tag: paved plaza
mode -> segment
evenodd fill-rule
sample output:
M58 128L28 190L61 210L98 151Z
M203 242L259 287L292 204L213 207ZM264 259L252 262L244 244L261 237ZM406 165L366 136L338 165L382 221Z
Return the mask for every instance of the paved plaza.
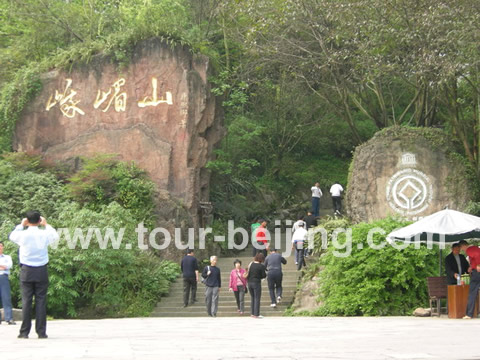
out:
M19 326L0 325L2 360L19 359L51 360L82 359L176 360L181 359L273 359L277 360L312 359L466 359L480 359L480 349L479 340L480 320L452 320L445 318L383 317L343 318L267 317L261 319L227 317L219 318L147 318L88 320L61 320L48 322L49 339L39 340L33 332L29 339L17 339Z

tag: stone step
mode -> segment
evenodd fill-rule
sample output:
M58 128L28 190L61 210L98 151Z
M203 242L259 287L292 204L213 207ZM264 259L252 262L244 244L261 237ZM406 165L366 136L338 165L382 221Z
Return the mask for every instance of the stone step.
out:
M168 295L164 298L172 297L175 297L181 295L183 295L183 287L178 287L176 288L172 288ZM289 291L289 290L294 291L298 288L296 284L294 285L283 285L283 290L284 292ZM229 293L228 284L221 287L220 292L221 294L225 293ZM197 286L197 294L204 293L205 291L205 286L203 285L199 285L201 286ZM268 287L267 284L261 286L262 291L268 291Z
M183 292L183 283L179 283L179 284L172 285L171 289L169 293L170 294L177 292ZM297 284L297 280L293 281L282 281L282 287L285 288L296 288ZM222 289L224 289L228 290L229 282L227 281L222 281ZM201 283L197 283L197 291L199 291L204 290L205 286ZM268 284L267 281L263 281L262 284L262 289L264 288L268 288Z
M185 308L183 306L179 306L174 304L165 304L161 309L163 313L163 310L176 311L188 311L186 312L205 311L205 304L203 300L192 305L190 305ZM231 303L221 302L220 301L218 307L219 311L224 310L232 309L236 311L237 308L235 300ZM265 300L262 296L261 303L261 308L276 309L271 307L270 306L270 299L265 298ZM277 305L277 308L286 308L291 303L287 301L283 301ZM245 307L250 306L250 301L245 302ZM155 310L160 313L160 308L159 310Z
M175 289L169 292L168 296L162 298L159 303L166 301L170 299L177 299L181 301L183 297L183 289ZM292 296L296 292L297 286L283 286L283 292L284 296ZM227 287L222 287L220 291L220 297L226 296L234 298L234 294L229 292ZM197 288L197 298L203 298L205 290L203 286ZM262 296L269 293L268 286L262 286Z
M160 309L162 310L157 310L152 313L152 316L160 316L162 315L167 316L170 314L182 314L182 316L196 315L207 316L205 304L198 305L198 303L192 306L188 306L187 308L171 307L164 307ZM282 315L283 313L288 307L291 303L280 303L276 308L272 308L269 304L265 304L261 305L260 310L261 314L271 314ZM217 314L222 315L229 314L238 315L237 308L235 304L231 305L223 305L219 304ZM245 313L250 313L250 304L245 304Z
M205 286L199 281L197 291L197 296L198 302L183 309L183 282L180 276L171 286L168 295L160 300L151 315L153 317L207 317L204 299L204 290ZM293 302L298 282L301 272L297 271L293 257L288 257L287 264L282 267L283 279L282 283L283 289L283 294L282 302L275 308L270 307L270 300L267 282L266 280L262 281L262 294L260 312L266 316L282 316L284 312ZM231 271L233 268L233 263L235 259L241 260L244 268L252 261L252 257L249 256L251 249L247 249L246 251L234 257L225 258L220 257L217 264L221 271L221 278L223 286L220 292L217 316L221 317L234 316L240 316L238 312L234 294L228 291L228 285ZM242 316L249 316L251 299L250 294L246 294L245 299L245 314ZM200 265L200 271L204 269L204 265Z
M183 297L177 298L168 298L162 299L162 301L157 304L157 307L166 307L173 306L179 308L183 307ZM219 305L227 305L232 306L236 304L236 301L233 295L229 296L219 296ZM283 303L289 302L293 297L295 293L293 292L288 293L287 291L282 294ZM262 302L270 302L270 297L268 292L263 293L261 298ZM197 304L203 304L205 300L203 295L197 294L197 303L192 306L197 306ZM245 303L250 303L251 296L248 293L245 297Z
M151 317L207 317L208 315L205 309L202 310L204 311L191 313L178 311L162 312L156 313L152 313ZM223 311L218 311L216 316L248 316L252 313L249 307L244 309L246 310L243 315L235 310ZM285 309L268 310L264 309L260 309L260 314L266 316L284 316Z

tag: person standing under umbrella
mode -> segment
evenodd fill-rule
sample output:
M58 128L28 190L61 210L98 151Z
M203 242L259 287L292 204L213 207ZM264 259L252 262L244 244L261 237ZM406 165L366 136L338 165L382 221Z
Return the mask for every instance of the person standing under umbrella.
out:
M445 267L447 278L447 285L457 285L457 278L463 274L467 273L469 268L469 264L464 255L460 254L460 244L456 243L452 245L452 250L450 254L445 258Z
M476 300L478 296L478 291L480 288L480 248L477 246L469 246L468 242L462 239L459 243L461 250L465 252L469 258L471 274L471 278L470 283L468 299L465 319L471 319L473 316L475 304Z

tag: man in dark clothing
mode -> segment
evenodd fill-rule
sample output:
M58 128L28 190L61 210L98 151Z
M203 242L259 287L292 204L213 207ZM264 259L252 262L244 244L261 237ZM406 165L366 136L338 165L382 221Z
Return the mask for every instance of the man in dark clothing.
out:
M211 266L206 266L202 272L202 276L205 280L204 283L206 286L205 295L205 299L208 316L216 317L218 306L219 292L221 288L221 271L216 265L218 258L215 256L211 256L210 259Z
M190 291L191 293L191 304L196 303L196 296L198 277L199 272L197 259L194 257L194 253L192 249L188 249L187 254L182 260L181 264L181 268L183 276L183 284L184 286L183 291L183 295L184 307L187 307L189 303Z
M304 219L305 224L306 222L306 230L316 227L318 225L317 218L313 215L312 211L308 211L307 214L307 215Z
M271 301L271 307L276 307L277 303L281 301L282 295L282 279L283 281L282 264L287 264L287 260L278 253L276 249L271 249L271 253L267 257L265 260L265 265L267 272L267 279L268 285Z
M469 264L464 255L460 254L460 244L456 243L452 245L452 250L450 254L445 258L445 267L447 278L447 285L457 285L457 276L468 273Z

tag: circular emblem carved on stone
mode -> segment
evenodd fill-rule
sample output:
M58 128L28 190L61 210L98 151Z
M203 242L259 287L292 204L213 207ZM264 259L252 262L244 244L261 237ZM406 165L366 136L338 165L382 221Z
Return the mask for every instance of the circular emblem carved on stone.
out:
M395 211L403 215L415 215L421 213L430 205L433 194L433 187L427 175L420 171L412 168L408 168L395 173L389 180L386 191L387 201L390 207Z

